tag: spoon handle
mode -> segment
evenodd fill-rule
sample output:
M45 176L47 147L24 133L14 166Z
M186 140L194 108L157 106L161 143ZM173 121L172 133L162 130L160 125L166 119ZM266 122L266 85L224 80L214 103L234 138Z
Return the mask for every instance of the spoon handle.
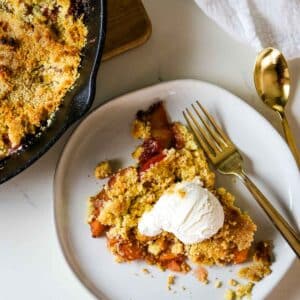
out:
M283 112L281 113L280 113L282 125L283 127L286 140L293 154L299 168L300 168L300 154L298 149L297 148L295 140L289 125L288 121L284 112Z

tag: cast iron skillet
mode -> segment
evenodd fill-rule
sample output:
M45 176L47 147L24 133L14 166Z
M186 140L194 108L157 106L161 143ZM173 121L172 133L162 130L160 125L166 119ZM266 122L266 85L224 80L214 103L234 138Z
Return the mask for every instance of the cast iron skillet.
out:
M43 155L61 136L68 128L72 124L86 113L92 105L95 93L95 82L97 73L99 66L105 39L106 13L106 0L72 0L75 14L80 14L83 10L85 17L85 23L88 29L87 44L83 50L80 71L80 76L76 82L74 88L67 93L63 100L63 104L57 112L51 126L39 134L26 139L23 149L0 161L0 184L15 176L28 167Z

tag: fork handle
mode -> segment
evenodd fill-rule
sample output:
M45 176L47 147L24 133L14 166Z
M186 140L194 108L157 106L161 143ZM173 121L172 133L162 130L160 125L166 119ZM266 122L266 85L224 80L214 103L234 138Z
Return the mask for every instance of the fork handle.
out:
M238 174L240 178L261 207L265 212L275 226L280 232L285 239L291 247L300 260L300 241L295 231L272 205L263 194L246 174L243 172L242 174Z

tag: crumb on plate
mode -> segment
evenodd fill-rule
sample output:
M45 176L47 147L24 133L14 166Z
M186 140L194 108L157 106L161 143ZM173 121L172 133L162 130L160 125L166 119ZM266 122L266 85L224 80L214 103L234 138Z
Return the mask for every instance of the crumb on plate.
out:
M94 176L98 179L103 179L108 177L112 175L112 169L110 164L109 161L102 161L104 162L100 162L96 167L94 171Z
M234 291L230 289L226 290L224 297L225 300L234 300L236 295Z
M237 287L236 292L235 290L236 295L239 299L243 299L241 298L246 297L250 298L251 296L252 290L254 286L254 283L252 282L248 282L247 284L241 285L243 284L238 284Z
M240 269L238 272L239 277L245 279L253 281L258 281L262 280L265 276L269 275L272 271L270 267L273 259L272 258L272 243L269 241L262 241L258 243L257 243L253 257L253 261L251 265L248 266Z
M235 286L239 283L234 279L230 279L228 282L229 285L231 286Z
M171 289L171 285L174 285L175 281L175 276L173 275L169 275L167 279L167 287L169 291Z
M206 284L208 283L208 272L204 267L200 266L195 270L195 275L198 280L203 283Z
M268 265L264 265L260 263L253 263L251 265L240 269L238 272L239 277L245 279L249 280L256 281L256 282L261 280L272 272L269 266Z
M222 285L222 281L221 281L217 279L215 282L214 286L216 287L214 288L220 288Z
M220 288L222 285L222 281L221 281L217 279L214 284L215 288Z
M151 137L151 127L149 123L150 122L143 122L139 120L135 120L133 123L132 128L132 136L137 139L146 139Z
M147 268L143 268L142 271L144 274L149 274L150 272Z

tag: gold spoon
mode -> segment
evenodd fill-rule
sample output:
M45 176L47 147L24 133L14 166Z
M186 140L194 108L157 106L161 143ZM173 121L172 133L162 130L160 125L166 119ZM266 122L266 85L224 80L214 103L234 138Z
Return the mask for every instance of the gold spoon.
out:
M290 77L287 63L283 55L279 50L270 47L262 50L257 56L254 71L254 80L257 91L264 103L279 114L283 128L286 140L294 156L298 166L300 169L300 155L286 117L284 109L287 103L290 92Z

